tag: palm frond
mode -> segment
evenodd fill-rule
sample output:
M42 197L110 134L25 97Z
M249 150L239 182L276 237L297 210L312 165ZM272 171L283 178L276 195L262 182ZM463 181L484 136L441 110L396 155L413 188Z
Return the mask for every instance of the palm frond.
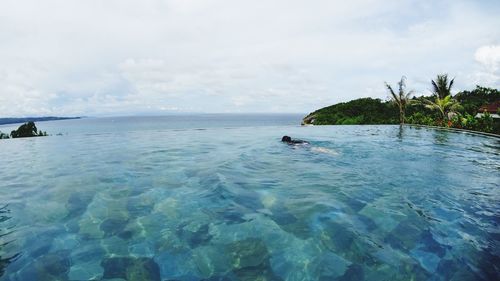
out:
M385 83L386 87L389 91L392 96L393 101L397 103L399 103L399 101L398 97L391 86L386 82Z
M422 99L421 102L424 106L425 107L432 110L436 109L439 106L436 103L430 100L426 99Z
M453 78L450 82L448 87L448 91L451 95L451 89L454 83L455 78Z
M460 103L459 103L455 101L450 107L451 110L454 111L458 111L464 108L463 107Z
M439 91L439 88L437 84L434 80L431 80L431 85L432 83L433 91L432 89L433 94L437 96Z
M404 97L404 91L406 87L406 82L405 84L406 77L404 76L403 75L398 83L399 87L399 93L400 99L403 95Z
M425 104L424 107L428 109L433 110L437 109L438 106L434 104Z
M415 91L414 90L410 90L404 97L405 97L405 99L409 100L410 99L413 94L414 96Z
M442 99L441 100L443 105L447 104L451 102L451 97L452 96L448 95L446 96Z

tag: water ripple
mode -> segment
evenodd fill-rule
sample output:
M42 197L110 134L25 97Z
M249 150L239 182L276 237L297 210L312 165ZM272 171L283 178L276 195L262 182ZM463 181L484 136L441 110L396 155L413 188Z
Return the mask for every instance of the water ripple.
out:
M136 124L122 132L76 134L2 143L0 170L0 201L9 204L0 209L0 280L104 280L112 278L128 280L494 280L500 274L500 242L499 142L492 138L426 129L390 126L260 127L163 128L157 123L142 128ZM308 140L310 145L292 147L278 141L284 134Z

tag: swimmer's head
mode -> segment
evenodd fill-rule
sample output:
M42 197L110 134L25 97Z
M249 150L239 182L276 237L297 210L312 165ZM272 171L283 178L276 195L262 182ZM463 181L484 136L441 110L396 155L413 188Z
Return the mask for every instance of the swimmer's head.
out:
M292 141L291 137L287 136L283 136L281 141L284 142L291 142Z

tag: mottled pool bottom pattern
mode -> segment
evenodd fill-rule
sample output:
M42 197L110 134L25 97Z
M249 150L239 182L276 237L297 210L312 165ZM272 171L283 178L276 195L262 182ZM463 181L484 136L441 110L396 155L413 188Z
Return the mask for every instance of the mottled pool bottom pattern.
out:
M1 253L2 280L401 280L498 280L500 261L500 191L500 143L498 139L424 129L393 126L282 127L212 128L204 130L156 130L56 136L43 138L2 141L0 153ZM285 134L311 141L309 146L289 146L278 141Z

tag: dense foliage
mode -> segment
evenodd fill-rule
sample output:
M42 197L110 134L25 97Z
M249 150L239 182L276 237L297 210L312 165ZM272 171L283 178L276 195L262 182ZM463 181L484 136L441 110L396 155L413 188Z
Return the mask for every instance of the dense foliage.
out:
M500 91L496 89L482 87L477 85L475 90L469 91L462 91L456 94L454 97L461 105L463 108L463 113L467 113L473 115L477 113L479 108L484 105L492 103L500 100Z
M326 125L369 124L393 124L404 123L457 128L500 134L500 119L494 118L488 113L480 117L475 117L480 107L489 104L500 101L500 90L478 86L472 91L462 91L453 96L450 93L454 80L448 80L447 75L438 75L437 80L432 80L433 94L429 96L414 97L406 102L404 108L397 100L407 98L403 93L393 93L391 101L383 101L379 99L363 98L333 105L315 111L303 119L303 124ZM390 86L386 84L391 94L394 92Z
M446 111L444 115L440 109L434 111L427 105L425 101L432 100L436 96L413 98L414 101L408 109L407 115L409 116L406 122L413 124L450 127L491 133L500 134L500 120L492 118L491 114L485 114L480 117L475 117L480 107L489 104L500 101L500 90L477 86L475 90L469 91L462 91L458 93L450 99L451 96L446 96L451 103L449 104L450 112ZM441 103L445 101L442 98Z
M333 105L320 109L308 115L304 120L304 124L327 125L341 125L364 124L397 124L399 119L398 108L392 103L378 99L368 98L363 98Z

